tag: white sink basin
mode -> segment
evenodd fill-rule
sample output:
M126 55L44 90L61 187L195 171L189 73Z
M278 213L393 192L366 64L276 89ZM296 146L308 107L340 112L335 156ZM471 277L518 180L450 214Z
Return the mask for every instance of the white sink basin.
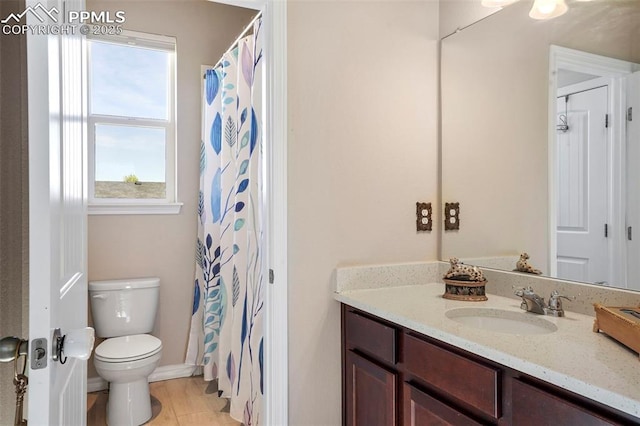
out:
M517 312L499 309L463 307L449 310L445 313L446 317L464 325L488 331L520 335L545 334L551 333L557 331L557 326L553 323L541 317L534 314L524 312Z

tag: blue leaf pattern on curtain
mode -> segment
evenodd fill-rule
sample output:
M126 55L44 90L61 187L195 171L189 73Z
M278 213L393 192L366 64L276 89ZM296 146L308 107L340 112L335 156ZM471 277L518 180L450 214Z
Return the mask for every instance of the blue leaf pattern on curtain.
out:
M192 315L196 313L200 306L200 288L198 280L196 278L195 283L194 298L193 302L192 313Z
M200 175L202 176L206 168L206 150L204 141L201 141L200 160Z
M222 124L222 120L220 114L217 114L215 119L211 126L211 131L210 136L211 144L216 154L220 154L222 142L222 136L221 132Z
M226 124L225 129L225 139L227 143L232 148L235 144L237 139L237 135L235 123L231 117L229 117Z
M198 235L196 240L195 281L193 311L186 363L203 366L205 380L218 380L218 386L222 396L230 398L230 416L247 425L261 424L264 383L263 349L264 263L262 247L264 231L262 210L263 142L260 126L261 119L263 68L261 22L259 19L254 26L254 34L239 41L238 46L225 55L220 66L213 70L207 70L203 98L203 117L200 168L200 191L198 201Z
M253 70L254 66L253 62L252 51L248 47L246 43L245 43L242 50L242 73L247 86L251 86L253 81Z
M206 70L206 100L209 106L213 101L217 94L219 86L219 81L217 73L213 70Z
M255 148L259 133L258 126L258 122L255 111L252 107L251 131L251 142L250 149L252 154L254 149Z
M201 225L202 223L203 225L206 220L206 214L204 196L203 190L199 191L198 211L198 215L200 219Z

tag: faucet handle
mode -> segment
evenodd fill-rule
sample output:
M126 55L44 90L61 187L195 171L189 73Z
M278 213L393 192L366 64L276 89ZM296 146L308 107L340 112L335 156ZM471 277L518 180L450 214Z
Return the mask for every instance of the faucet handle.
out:
M525 296L523 295L528 294L530 295L534 294L533 288L531 286L525 287L517 287L514 285L512 285L512 289L514 290L514 294L520 297Z
M550 296L550 300L552 299L556 299L563 298L570 301L575 301L576 299L576 297L574 296L570 296L560 295L558 291L557 290L553 290Z
M554 316L563 316L564 312L561 299L563 298L567 300L572 301L576 300L575 296L571 296L560 295L557 290L553 290L549 298L548 307L549 310L554 312Z

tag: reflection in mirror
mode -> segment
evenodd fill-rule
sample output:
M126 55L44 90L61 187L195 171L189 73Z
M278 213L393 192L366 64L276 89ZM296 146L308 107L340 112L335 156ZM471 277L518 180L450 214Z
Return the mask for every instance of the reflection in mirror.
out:
M555 156L555 167L551 174L552 192L556 195L550 200L551 220L555 219L555 234L551 236L551 273L560 278L604 284L613 283L632 288L639 278L625 264L629 251L633 251L636 245L626 232L633 227L635 219L624 211L636 202L624 194L625 186L633 187L634 178L628 174L636 168L623 159L634 151L633 122L627 123L626 109L632 107L640 93L633 89L633 81L640 76L640 65L631 62L555 47L551 51L551 92L549 110L554 112L555 120L552 124L549 149L551 158Z
M640 36L640 2L636 0L580 2L569 2L569 12L553 20L537 21L527 16L533 1L521 0L473 25L442 40L442 202L460 202L460 230L444 232L441 258L458 257L467 262L512 271L521 253L529 253L529 264L550 276L640 290L640 222L640 187L640 173L635 171L640 161L640 120L627 121L627 109L639 104ZM633 241L633 227L638 228L638 237Z

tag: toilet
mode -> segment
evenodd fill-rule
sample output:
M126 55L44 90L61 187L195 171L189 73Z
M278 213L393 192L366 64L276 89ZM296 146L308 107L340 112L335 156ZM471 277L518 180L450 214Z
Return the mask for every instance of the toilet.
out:
M110 383L107 407L107 424L114 426L139 426L152 417L148 380L149 375L155 370L161 357L162 343L160 339L149 334L153 329L158 303L160 282L159 278L138 278L130 279L89 282L89 293L95 330L98 337L107 338L94 349L94 364L99 375Z

